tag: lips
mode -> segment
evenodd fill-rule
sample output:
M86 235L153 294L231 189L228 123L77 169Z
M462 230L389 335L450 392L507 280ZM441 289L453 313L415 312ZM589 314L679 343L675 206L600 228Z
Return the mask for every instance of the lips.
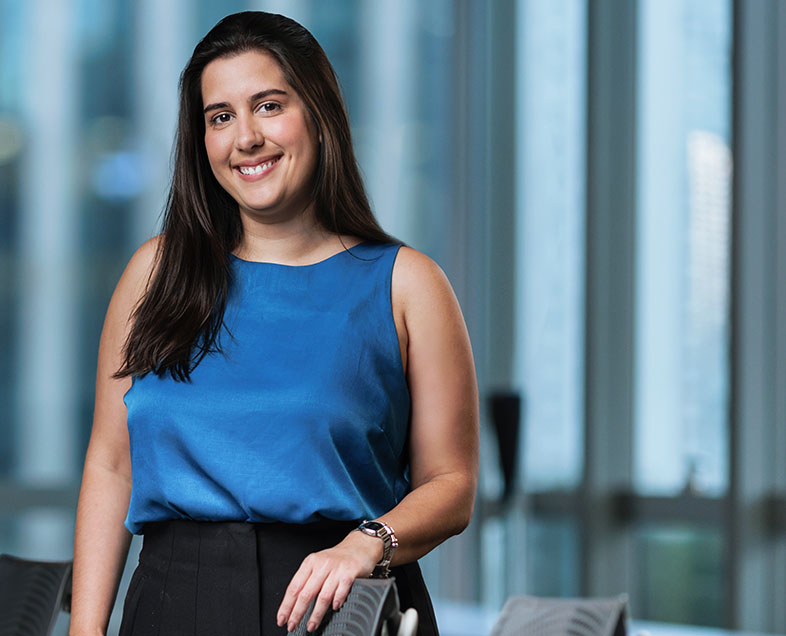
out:
M242 177L251 178L259 177L267 173L277 164L281 157L279 156L254 164L250 163L246 163L242 165L235 166L235 170L239 172Z

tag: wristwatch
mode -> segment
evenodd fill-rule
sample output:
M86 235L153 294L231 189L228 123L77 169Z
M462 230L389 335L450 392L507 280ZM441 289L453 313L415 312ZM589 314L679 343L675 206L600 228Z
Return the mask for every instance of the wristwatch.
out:
M371 578L387 578L390 573L390 565L395 549L398 545L398 541L391 526L384 522L365 520L355 529L369 535L383 540L383 555L380 561L376 565L371 575Z

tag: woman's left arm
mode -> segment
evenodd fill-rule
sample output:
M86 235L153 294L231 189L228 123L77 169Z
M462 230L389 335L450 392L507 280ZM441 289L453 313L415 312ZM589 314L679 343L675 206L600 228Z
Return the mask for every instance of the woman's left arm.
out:
M395 508L378 518L393 528L399 543L393 557L392 565L414 561L467 526L472 515L478 472L478 396L474 364L468 334L457 300L445 275L431 259L410 248L402 247L395 262L392 284L393 311L400 335L412 405L409 449L411 490ZM343 604L355 579L368 576L383 554L383 541L354 530L338 546L309 555L292 579L278 613L278 625L287 624L290 631L299 623L312 599L317 598L308 626L310 631L316 628L329 607L338 608Z

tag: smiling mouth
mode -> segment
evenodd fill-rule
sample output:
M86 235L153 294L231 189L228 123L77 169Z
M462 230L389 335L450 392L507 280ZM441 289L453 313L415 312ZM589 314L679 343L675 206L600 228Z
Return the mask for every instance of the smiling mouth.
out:
M237 168L241 174L249 176L253 175L257 175L267 170L277 163L280 159L280 157L275 158L253 166L240 166Z

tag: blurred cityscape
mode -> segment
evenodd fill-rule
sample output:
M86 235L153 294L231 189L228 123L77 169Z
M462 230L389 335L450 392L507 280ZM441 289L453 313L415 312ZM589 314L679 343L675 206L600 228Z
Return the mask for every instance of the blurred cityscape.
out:
M98 338L109 297L131 253L156 232L168 183L179 74L198 39L224 14L252 8L286 13L312 30L334 64L348 105L356 149L376 213L385 229L440 262L457 289L476 350L482 399L500 387L520 393L524 403L514 504L498 506L502 486L493 431L484 413L478 515L468 531L422 561L437 606L498 608L510 594L577 596L593 590L584 523L590 513L557 502L579 502L587 491L587 247L590 236L587 174L591 0L428 0L221 0L32 0L24 3L0 0L0 402L5 406L0 421L0 552L50 559L71 559L76 497L91 423ZM634 86L635 206L627 210L633 221L632 388L631 447L620 449L631 497L724 499L730 490L730 396L733 0L623 0L633 11ZM628 589L635 618L728 627L728 527L664 519L632 524L626 532ZM492 273L504 270L510 283L506 299ZM512 101L494 91L507 77ZM509 239L507 252L494 243L495 230ZM504 350L511 364L498 364L493 347Z

